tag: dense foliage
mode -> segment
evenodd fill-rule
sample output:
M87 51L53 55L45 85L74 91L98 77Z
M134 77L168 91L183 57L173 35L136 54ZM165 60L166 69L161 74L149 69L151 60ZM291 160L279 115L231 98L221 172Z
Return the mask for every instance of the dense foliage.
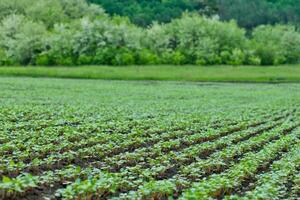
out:
M164 22L170 22L174 18L180 17L183 12L187 10L191 11L195 9L196 3L197 2L193 2L185 0L169 0L165 1L157 0L125 0L89 0L93 3L100 4L109 14L113 15L115 14L129 17L132 22L141 26L145 26L150 25L153 21Z
M218 3L218 14L222 20L235 19L240 26L247 28L252 28L262 24L271 24L282 23L287 24L292 23L298 26L300 25L300 0L216 0Z
M300 147L299 110L300 88L297 84L282 85L278 84L235 84L158 82L143 82L137 83L122 81L76 80L26 78L0 78L0 115L1 119L0 136L0 199L104 199L127 200L154 199L158 200L169 199L241 199L245 200L262 199L281 199L294 200L299 197Z
M252 28L259 25L268 23L272 24L277 23L291 23L300 24L300 0L88 0L91 2L99 4L104 7L107 12L111 14L116 14L129 17L135 24L145 26L150 24L154 21L165 22L170 22L175 17L180 17L184 11L192 11L207 15L219 15L222 20L226 20L233 19L237 20L239 25L246 28Z
M205 65L220 64L239 65L243 64L256 65L266 65L296 63L300 61L300 34L293 25L263 25L256 28L250 33L239 27L235 21L221 21L216 17L204 17L197 14L185 13L181 18L173 19L170 23L164 24L155 23L147 28L143 28L132 24L127 18L117 17L109 17L102 8L94 4L89 4L84 0L47 0L43 1L35 0L2 0L0 4L0 65L122 65L145 64L190 64Z

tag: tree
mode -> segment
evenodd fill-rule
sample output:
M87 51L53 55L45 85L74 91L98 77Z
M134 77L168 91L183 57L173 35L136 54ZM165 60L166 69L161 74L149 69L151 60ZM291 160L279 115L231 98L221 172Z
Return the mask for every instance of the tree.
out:
M181 17L182 13L186 11L199 13L206 16L212 16L219 15L221 20L228 21L233 19L237 21L240 26L250 29L262 24L291 23L296 24L300 23L300 0L89 0L90 2L99 4L105 8L109 14L125 16L129 17L132 22L136 24L144 27L149 25L155 21L165 23L170 22L172 19Z
M42 21L48 28L52 28L55 23L60 23L67 19L66 18L65 14L64 16L64 11L60 0L44 0L42 1L37 1L26 8L25 11L26 16L30 18L35 21Z
M12 59L15 63L24 64L33 64L35 59L37 55L43 51L44 47L43 39L45 38L46 30L45 26L41 23L34 22L23 17L25 16L12 14L4 18L0 27L0 46L6 50L8 57Z
M155 21L162 22L167 23L165 22L170 22L173 18L177 18L181 16L181 14L187 10L195 10L194 7L196 4L195 2L188 0L128 0L90 0L90 2L99 4L104 7L104 8L109 14L114 15L128 16L132 22L139 25L144 27L149 25Z
M300 0L218 0L217 4L218 8L218 13L222 20L229 20L233 19L237 20L238 24L243 27L250 29L262 24L290 23L299 24L300 20Z

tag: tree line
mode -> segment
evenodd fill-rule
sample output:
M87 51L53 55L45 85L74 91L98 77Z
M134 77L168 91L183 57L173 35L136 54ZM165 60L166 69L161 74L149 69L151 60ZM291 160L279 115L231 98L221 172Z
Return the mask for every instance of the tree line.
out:
M299 24L300 20L300 0L88 0L93 3L100 4L109 14L113 15L118 14L116 15L126 16L134 23L141 26L149 26L153 21L166 23L171 21L172 19L180 17L184 11L191 11L210 16L214 15L218 15L221 20L229 20L233 19L237 21L240 26L245 28L250 29L259 25L264 24L288 23Z
M146 27L137 26L126 17L110 16L98 5L89 3L84 0L2 0L0 4L0 65L87 65L121 65L170 64L178 65L183 64L212 65L218 64L241 65L274 65L300 62L300 34L294 25L261 25L253 28L250 32L239 26L235 20L221 21L217 15L205 16L198 13L190 13L186 12L179 18L173 19L168 23L154 23Z

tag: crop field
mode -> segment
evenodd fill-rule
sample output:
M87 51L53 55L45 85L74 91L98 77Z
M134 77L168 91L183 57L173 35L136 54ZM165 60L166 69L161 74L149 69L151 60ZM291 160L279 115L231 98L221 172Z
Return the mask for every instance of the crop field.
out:
M0 78L0 199L76 199L80 200L101 199L139 199L152 200L169 199L259 199L263 200L284 199L300 199L300 84L250 84L132 81L79 80L65 79L27 78Z

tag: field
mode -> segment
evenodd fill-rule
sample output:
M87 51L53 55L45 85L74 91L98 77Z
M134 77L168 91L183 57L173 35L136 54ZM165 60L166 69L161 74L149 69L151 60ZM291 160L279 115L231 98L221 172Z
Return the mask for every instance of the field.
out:
M262 67L260 66L216 66L173 66L164 65L160 66L92 66L70 67L21 67L0 67L0 76L39 77L64 78L89 79L121 80L159 80L185 81L220 82L244 82L269 83L300 82L300 65L267 66Z
M0 183L0 199L147 199L250 199L299 199L300 195L300 85L293 83L271 84L250 84L178 82L140 81L122 81L5 77L0 79L0 172L2 179Z

